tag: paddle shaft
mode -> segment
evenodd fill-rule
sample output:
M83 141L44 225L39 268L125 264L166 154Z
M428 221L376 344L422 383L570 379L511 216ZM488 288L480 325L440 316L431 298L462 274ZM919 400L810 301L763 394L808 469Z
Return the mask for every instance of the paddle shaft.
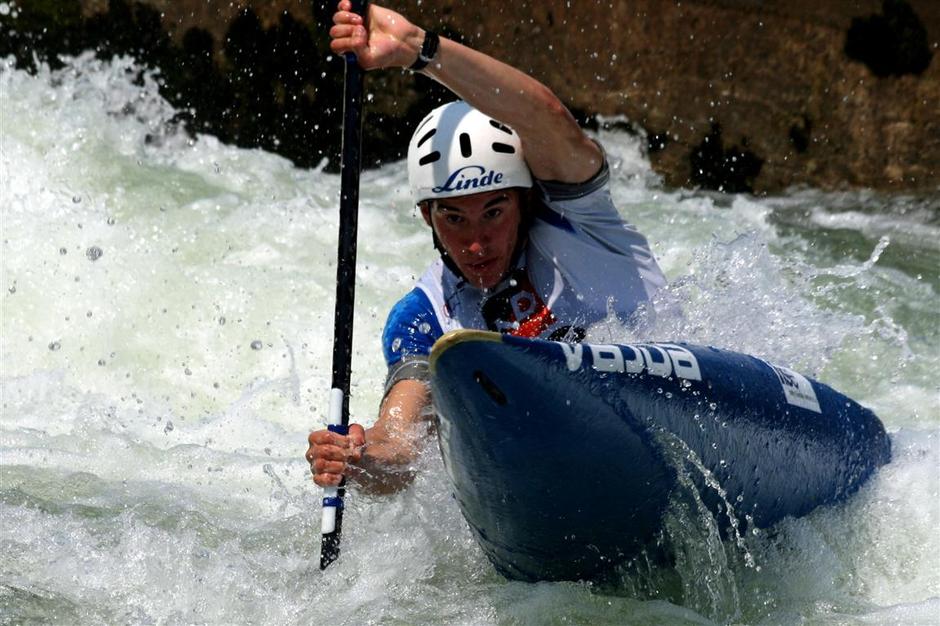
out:
M332 374L328 429L344 435L348 432L355 287L358 209L361 159L363 70L352 53L347 53L345 66L340 209ZM345 480L337 488L324 488L321 543L320 570L324 569L339 557ZM362 15L366 8L366 0L353 0L353 12Z

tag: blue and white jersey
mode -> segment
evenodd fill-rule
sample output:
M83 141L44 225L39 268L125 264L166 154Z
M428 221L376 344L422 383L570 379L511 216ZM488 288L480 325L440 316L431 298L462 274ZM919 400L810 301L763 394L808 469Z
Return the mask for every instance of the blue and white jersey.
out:
M580 341L590 325L603 320L612 312L625 321L667 281L651 252L646 238L633 226L623 221L612 203L607 163L591 181L579 184L536 181L544 205L529 230L527 243L509 276L495 288L485 291L477 289L437 260L426 271L413 289L391 309L383 334L383 352L389 368L386 391L399 379L428 379L428 356L435 341L446 332L461 328L476 328L565 341Z

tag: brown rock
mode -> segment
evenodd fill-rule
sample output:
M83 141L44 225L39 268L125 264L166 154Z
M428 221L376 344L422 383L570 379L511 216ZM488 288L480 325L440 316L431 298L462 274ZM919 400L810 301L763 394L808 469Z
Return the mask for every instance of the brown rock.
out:
M442 0L420 3L390 2L418 24L449 34L529 72L553 88L572 109L582 114L622 115L648 133L652 163L670 185L764 192L801 184L823 188L866 187L895 190L940 190L940 4L934 0L764 0L614 0L608 3L549 0L489 3ZM81 0L84 31L60 38L71 46L89 45L96 37L134 47L102 23L115 14L135 26L153 21L142 7L154 8L164 35L149 33L137 50L143 59L165 64L168 97L179 106L196 108L191 126L242 145L257 145L283 153L303 166L313 164L336 151L341 62L326 62L330 4L300 0L146 0L129 6L125 0ZM403 72L381 72L368 76L369 107L365 153L372 163L400 157L414 122L445 94L426 79ZM49 34L31 39L53 49L60 44ZM18 56L28 57L21 43L12 45ZM214 59L217 75L199 59ZM53 14L36 11L40 21Z
M555 89L571 108L607 115L624 115L641 126L664 147L651 155L654 166L671 185L725 186L731 190L773 191L799 183L825 188L860 186L891 190L940 188L940 61L935 60L940 34L940 4L932 0L831 2L796 0L757 3L747 0L692 0L669 2L658 0L623 0L609 4L545 0L507 4L495 11L478 3L447 2L423 5L426 23L444 22L463 32L471 44L529 71ZM877 76L869 66L846 56L846 43L852 24L878 16L903 14L906 9L926 32L920 53L926 52L929 64L917 74ZM711 154L713 173L696 171L694 156L703 150ZM739 177L728 170L750 154L752 176ZM902 32L902 41L915 47L917 36L909 29ZM867 42L875 57L884 45L876 39Z

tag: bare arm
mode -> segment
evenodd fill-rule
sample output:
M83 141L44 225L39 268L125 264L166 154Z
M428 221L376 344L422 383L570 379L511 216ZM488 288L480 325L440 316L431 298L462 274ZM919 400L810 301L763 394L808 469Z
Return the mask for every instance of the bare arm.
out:
M350 425L349 435L345 437L325 430L315 431L308 436L309 447L306 456L317 484L321 486L337 486L344 475L366 492L377 494L395 493L405 487L414 479L410 468L428 439L428 419L425 412L430 402L430 395L426 384L416 380L402 380L395 384L386 396L375 424L365 431L358 423Z
M600 148L583 133L568 110L548 87L524 73L494 58L442 37L439 51L423 72L441 83L482 112L513 127L521 138L527 163L535 178L575 183L589 179L600 169L603 157ZM334 17L331 48L338 53L353 51L365 69L410 66L418 56L426 32L396 13L371 3L366 24L360 16L350 13L350 0L342 0Z

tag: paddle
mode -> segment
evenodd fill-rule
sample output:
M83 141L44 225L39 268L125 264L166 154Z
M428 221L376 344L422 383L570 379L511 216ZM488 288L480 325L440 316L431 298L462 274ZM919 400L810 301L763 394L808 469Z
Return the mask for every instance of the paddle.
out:
M328 421L328 430L344 435L348 434L351 363L357 239L357 226L361 153L363 71L353 53L347 53L345 69L340 212L332 377ZM339 557L345 480L337 487L325 487L321 525L321 543L320 570L324 569ZM352 0L352 12L363 16L368 0Z

